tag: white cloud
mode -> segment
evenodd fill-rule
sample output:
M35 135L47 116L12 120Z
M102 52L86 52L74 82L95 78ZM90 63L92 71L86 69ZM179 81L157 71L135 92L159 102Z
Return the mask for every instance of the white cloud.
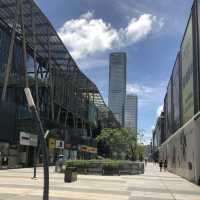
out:
M80 18L86 19L89 20L93 18L94 16L94 9L93 11L89 11L81 15Z
M131 19L127 27L123 30L126 38L129 42L137 42L146 37L152 30L153 23L156 22L156 17L149 14L142 14L138 19L136 18Z
M90 55L97 53L106 51L114 48L118 48L132 44L137 42L145 38L152 32L153 26L156 23L159 27L159 22L156 17L149 14L144 14L136 18L131 19L128 24L125 28L115 29L111 24L106 22L102 19L96 19L94 16L94 11L89 11L82 15L77 19L73 19L66 21L62 27L58 31L59 36L60 36L64 43L71 53L75 59L82 59Z
M163 110L163 105L160 105L158 108L156 113L158 117L159 117L161 113Z

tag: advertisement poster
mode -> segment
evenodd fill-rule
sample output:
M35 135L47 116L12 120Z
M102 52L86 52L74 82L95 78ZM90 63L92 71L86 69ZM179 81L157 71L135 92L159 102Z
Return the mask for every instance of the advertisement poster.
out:
M173 71L172 79L173 83L173 88L172 86L173 92L173 132L175 132L180 126L180 67L179 54L178 54L175 65Z
M172 133L173 135L172 126L172 80L170 79L167 89L167 119L168 129L167 134L169 137Z
M183 124L184 124L193 117L194 113L194 97L193 78L193 46L192 27L192 18L191 16L187 29L182 45L181 49L182 71L181 77L182 81L182 116Z

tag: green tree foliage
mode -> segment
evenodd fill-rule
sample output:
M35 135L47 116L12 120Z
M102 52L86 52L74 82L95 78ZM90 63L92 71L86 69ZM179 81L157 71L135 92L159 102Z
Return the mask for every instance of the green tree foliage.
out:
M123 128L112 129L110 128L107 128L103 129L99 136L95 139L97 139L97 142L102 142L108 146L109 146L110 152L110 158L117 159L123 159L127 157L128 157L131 159L133 159L135 152L136 154L137 144L137 135L132 132L131 130Z

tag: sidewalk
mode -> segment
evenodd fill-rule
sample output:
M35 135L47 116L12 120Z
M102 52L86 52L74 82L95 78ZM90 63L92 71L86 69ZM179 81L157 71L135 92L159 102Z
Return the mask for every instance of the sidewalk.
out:
M50 170L50 200L200 200L200 187L197 186L175 175L165 172L160 173L158 168L149 163L144 175L132 176L91 176L79 175L77 182L69 184L64 183L63 178L63 174L54 173L52 167ZM43 182L42 175L42 170L40 167L38 174L39 179L35 180L31 179L33 169L27 169L5 170L0 171L0 200L42 200L42 186Z

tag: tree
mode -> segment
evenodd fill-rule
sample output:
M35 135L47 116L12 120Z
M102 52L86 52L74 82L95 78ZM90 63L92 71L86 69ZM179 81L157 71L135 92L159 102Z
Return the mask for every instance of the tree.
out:
M100 135L96 137L97 142L100 142L109 147L109 157L113 159L124 159L125 157L132 158L133 158L133 154L134 154L136 150L137 138L136 134L135 134L130 130L123 128L111 129L113 128L106 128L101 131Z

